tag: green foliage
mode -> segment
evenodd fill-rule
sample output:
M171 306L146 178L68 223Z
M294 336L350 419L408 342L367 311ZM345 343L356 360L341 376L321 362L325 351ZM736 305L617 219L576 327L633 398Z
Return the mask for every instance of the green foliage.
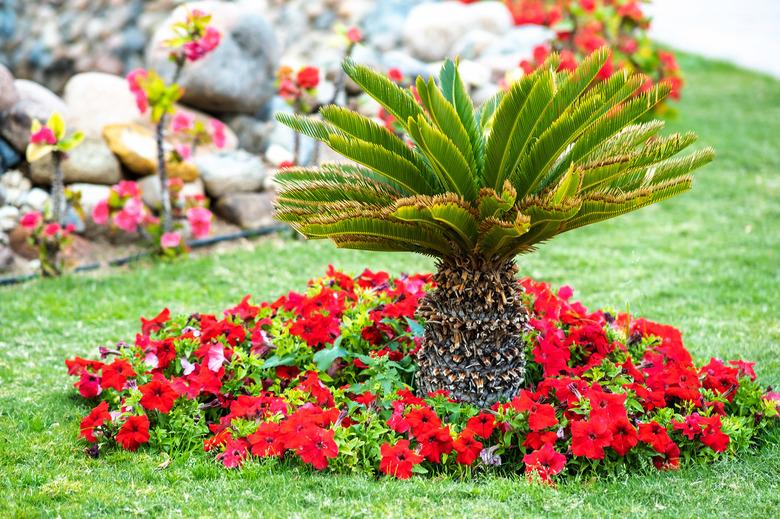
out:
M397 136L359 114L332 105L321 110L321 119L282 115L278 119L295 130L319 140L362 167L326 165L318 169L291 169L276 177L281 187L277 203L277 216L309 238L331 238L339 247L394 251L411 251L442 257L474 254L502 258L534 250L536 245L566 231L612 218L680 194L692 187L691 172L714 158L709 147L681 157L677 154L697 140L693 133L658 137L662 121L638 122L670 93L666 84L638 94L641 77L616 72L608 81L594 81L609 55L602 49L586 58L574 72L556 71L559 57L552 53L545 63L476 110L452 60L444 63L438 80L417 78L416 91L420 100L376 72L347 60L343 70L394 117L405 133Z

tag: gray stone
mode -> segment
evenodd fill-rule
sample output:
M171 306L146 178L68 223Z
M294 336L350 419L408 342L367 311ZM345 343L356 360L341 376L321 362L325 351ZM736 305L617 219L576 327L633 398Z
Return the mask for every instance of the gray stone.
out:
M73 119L68 122L82 131L88 136L101 137L103 128L107 125L124 123L139 122L146 119L138 110L134 96L130 91L126 80L119 76L98 72L89 72L76 75L69 79L65 86L63 98Z
M6 232L15 228L21 215L19 209L13 206L8 205L0 207L0 231Z
M194 161L205 186L206 191L210 196L218 198L230 193L256 191L262 188L266 174L264 164L257 156L242 150L234 150L196 157Z
M225 219L243 228L253 228L271 224L273 221L272 215L273 211L273 202L274 194L271 192L263 192L259 193L234 193L226 195L218 200L216 207L216 212Z
M533 48L554 39L556 35L554 31L544 26L530 25L513 28L498 38L481 53L482 56L521 55L527 58L531 57L533 53Z
M11 73L4 65L0 64L0 112L2 112L9 109L19 101L19 96L14 83L14 78Z
M265 148L266 142L273 126L272 122L259 120L257 118L247 115L238 115L231 118L227 121L228 125L237 135L240 148L244 149L252 153L262 153Z
M161 192L159 178L156 174L141 178L138 182L138 185L142 195L142 199L146 205L156 209L161 208ZM205 194L203 182L198 178L193 181L184 183L182 189L183 196L202 196Z
M30 127L33 119L37 118L44 123L53 112L59 112L65 117L66 121L68 117L67 108L63 101L55 94L39 84L26 80L16 79L14 83L20 99L10 108L3 113L1 133L15 149L21 152L25 150L30 138Z
M160 43L171 36L170 25L176 21L183 19L189 10L200 9L213 15L211 23L222 33L222 41L215 51L197 62L187 64L179 81L186 90L182 102L213 112L256 113L274 93L275 73L278 67L279 53L276 37L272 28L266 20L262 3L245 1L234 3L203 1L189 3L176 9L166 21L159 27L147 48L147 64L165 77L171 77L173 65L168 58L168 52Z
M86 183L111 185L115 184L121 180L121 166L115 156L102 138L87 138L77 147L68 153L67 159L62 162L62 170L66 183L82 182ZM50 184L53 174L53 162L50 155L31 164L31 177L36 184Z
M469 31L456 41L450 51L451 55L460 57L462 59L477 59L488 49L499 41L500 37L494 33L480 28Z
M402 26L410 11L424 0L383 0L375 3L374 9L367 13L361 23L359 24L368 40L382 50L387 50L395 47L400 43Z
M418 76L422 76L426 80L430 75L430 71L428 64L413 57L402 51L394 50L384 54L382 60L382 65L385 70L396 68L400 70L406 78L414 79Z
M486 1L469 4L455 2L427 3L419 5L412 9L404 23L403 32L404 41L414 57L427 61L437 61L448 57L457 40L469 30L480 29L501 35L509 30L513 24L510 14L502 2L494 1Z

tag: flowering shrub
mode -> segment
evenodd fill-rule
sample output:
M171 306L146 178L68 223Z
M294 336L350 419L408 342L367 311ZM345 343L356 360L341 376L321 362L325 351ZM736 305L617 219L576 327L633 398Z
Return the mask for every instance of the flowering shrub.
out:
M185 217L189 224L190 233L197 239L209 235L213 214L206 208L207 200L202 196L192 196L184 197L181 192L183 185L182 179L170 179L168 185L168 192L174 216L177 217L172 230L166 232L160 224L160 220L143 204L141 191L136 182L123 180L110 189L108 198L100 201L92 209L92 220L99 225L109 225L128 233L139 233L147 239L162 257L173 257L186 253L187 248L182 236L181 219Z
M451 400L445 392L416 396L410 388L423 327L413 319L420 300L431 286L431 276L419 275L391 279L388 273L365 271L355 279L330 268L324 278L310 282L306 293L291 292L275 301L252 305L249 295L221 315L196 314L173 317L167 309L151 319L141 318L141 329L132 344L120 342L115 349L100 348L100 360L72 359L65 361L79 394L97 405L81 423L81 434L94 456L114 443L131 451L143 446L175 453L203 448L227 467L236 467L252 458L275 458L340 472L378 472L400 478L428 472L462 475L491 470L525 473L547 483L559 474L606 473L652 467L663 470L676 469L686 460L712 460L732 455L760 443L764 430L776 424L780 399L757 384L752 362L711 360L704 367L696 368L676 329L628 315L589 310L571 299L571 288L563 287L554 293L548 285L528 279L520 281L536 335L528 344L530 385L515 398L483 410Z
M184 20L174 23L171 27L174 36L163 43L170 52L169 57L176 66L170 85L154 71L136 68L127 75L128 87L135 96L138 109L142 114L149 110L151 120L156 126L157 159L162 201L162 217L160 237L165 236L167 247L159 240L161 251L184 251L184 247L173 247L177 237L180 244L182 238L173 228L166 163L170 161L185 161L191 156L198 145L213 143L220 148L225 145L224 125L216 120L210 123L211 128L185 114L176 114L171 124L174 135L178 138L170 157L166 157L164 144L166 135L166 117L175 114L175 103L182 97L184 90L177 82L186 63L198 61L217 48L221 40L221 35L217 29L209 25L212 17L196 8L188 12Z
M644 74L646 80L640 91L648 91L654 83L665 82L671 87L670 98L679 99L683 83L674 54L656 48L646 33L651 21L643 12L640 0L504 0L517 25L534 24L547 26L556 32L556 38L547 44L536 47L532 56L520 63L522 71L527 74L543 63L552 50L559 52L561 57L559 70L574 70L584 57L599 48L607 45L611 50L611 57L599 74L600 79L608 79L614 71L622 68Z
M62 225L55 221L47 221L40 212L35 211L24 214L20 221L20 225L30 233L28 241L38 252L41 272L44 277L53 277L61 275L64 269L64 262L62 254L68 247L72 240L71 235L75 228L72 224Z

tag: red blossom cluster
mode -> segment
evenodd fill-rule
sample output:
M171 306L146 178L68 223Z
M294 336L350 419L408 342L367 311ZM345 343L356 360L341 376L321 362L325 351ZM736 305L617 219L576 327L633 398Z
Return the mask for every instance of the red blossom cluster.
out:
M131 451L151 441L154 448L165 449L163 438L194 437L226 467L238 467L251 458L296 459L316 470L372 470L401 479L427 472L461 473L467 467L526 472L531 479L549 483L563 471L579 472L619 464L634 468L652 463L659 469L676 469L683 459L713 459L751 446L762 431L776 423L778 401L756 383L752 362L713 360L697 369L676 328L625 315L590 310L571 300L572 290L566 286L555 292L546 284L523 278L519 285L535 331L529 346L528 386L513 399L482 409L454 401L444 392L416 395L411 384L423 326L413 319L421 299L432 286L430 275L391 278L387 273L367 271L353 278L330 267L325 277L311 282L306 293L293 292L272 302L251 305L248 296L220 316L201 314L173 318L167 309L151 319L144 319L133 345L121 343L116 350L101 348L101 361L74 358L65 362L82 397L101 401L81 423L81 437L100 446L114 442ZM190 423L186 430L170 430L170 423Z

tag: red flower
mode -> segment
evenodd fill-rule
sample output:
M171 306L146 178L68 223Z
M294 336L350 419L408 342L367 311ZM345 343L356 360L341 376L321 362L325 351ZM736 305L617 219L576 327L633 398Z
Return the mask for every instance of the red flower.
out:
M151 319L146 319L141 316L142 328L142 334L146 336L150 335L153 332L161 329L164 324L169 321L170 317L170 311L167 307L155 317Z
M269 422L265 422L260 424L255 432L247 437L251 447L251 451L253 455L261 457L280 457L284 452L285 448L284 443L281 438L281 433L279 424Z
M672 441L666 429L653 420L652 422L639 424L639 432L638 436L641 441L650 445L659 453L665 453L668 444L673 442Z
M112 363L103 367L101 385L105 388L112 388L118 391L123 391L127 378L136 376L136 374L127 360L121 359L117 359Z
M610 431L612 435L612 441L609 446L620 456L625 456L629 450L635 446L639 440L637 431L627 419L620 419L612 422L610 426Z
M442 424L440 419L432 409L426 406L414 409L407 413L405 418L411 429L413 436L418 437L433 429L439 428Z
M483 447L483 444L474 438L474 433L469 429L465 429L457 439L453 443L453 447L457 454L456 459L457 463L465 465L471 465L479 455Z
M301 69L298 73L296 79L298 86L303 89L313 89L317 87L319 83L319 68L308 66Z
M243 462L247 455L247 445L245 440L238 438L240 439L232 439L228 441L223 452L217 456L217 459L221 461L226 468L235 468L240 466Z
M89 399L97 396L102 392L102 388L100 384L101 380L99 377L91 373L86 371L82 372L79 380L76 384L82 397Z
M125 449L131 451L135 451L140 445L148 442L149 438L149 418L145 415L136 415L128 418L116 434L116 441Z
M477 436L486 439L490 438L495 427L495 415L484 412L467 420L466 428L471 431Z
M397 83L403 82L404 78L403 72L397 68L390 68L387 73L389 79Z
M549 444L553 445L558 439L558 435L556 431L532 432L527 433L525 440L523 442L523 446L533 450L537 450L545 444Z
M608 423L605 419L598 417L594 417L587 421L579 421L573 422L571 426L572 440L572 453L576 456L583 456L592 459L604 459L604 448L610 445L612 441L612 434L609 429Z
M94 435L94 430L106 422L111 420L110 414L108 411L108 401L102 401L99 405L94 408L82 421L80 425L80 436L84 437L88 442L93 443L97 441L97 439Z
M338 447L334 440L334 430L330 429L326 430L319 428L315 428L307 436L304 442L297 450L299 457L306 463L310 464L318 470L324 470L328 465L328 459L335 458L338 454Z
M138 388L143 395L139 403L147 410L153 410L155 409L164 414L169 413L175 401L179 396L168 381L163 378L155 380L143 385Z
M621 394L607 393L597 389L593 389L587 394L592 408L591 416L597 415L606 417L609 420L614 420L626 416L626 407L625 409L626 394Z
M380 449L382 458L380 464L379 470L386 475L391 475L399 479L407 479L411 477L413 466L422 462L423 458L409 449L409 440L399 440L394 446L387 443L383 444Z
M564 455L554 450L551 444L546 443L540 449L527 454L523 458L526 467L525 470L528 475L536 474L544 483L549 483L552 476L561 472L565 466L566 460Z
M363 40L363 35L360 29L356 27L351 27L346 31L346 36L350 43L354 44L358 43Z
M654 457L653 462L656 468L660 470L674 470L679 468L680 464L680 451L679 446L670 440L660 452L663 456Z
M720 416L715 415L707 419L704 420L705 426L700 438L701 442L709 447L716 452L724 452L727 448L731 438L726 434L722 432L722 426Z
M448 427L438 427L427 431L419 435L417 439L421 445L420 454L432 463L440 463L442 454L446 454L452 452L453 448L453 441Z
M528 412L528 424L532 431L539 431L553 426L558 423L553 406L549 404L540 404L528 390L522 390L519 395L512 402L512 407L521 412Z

